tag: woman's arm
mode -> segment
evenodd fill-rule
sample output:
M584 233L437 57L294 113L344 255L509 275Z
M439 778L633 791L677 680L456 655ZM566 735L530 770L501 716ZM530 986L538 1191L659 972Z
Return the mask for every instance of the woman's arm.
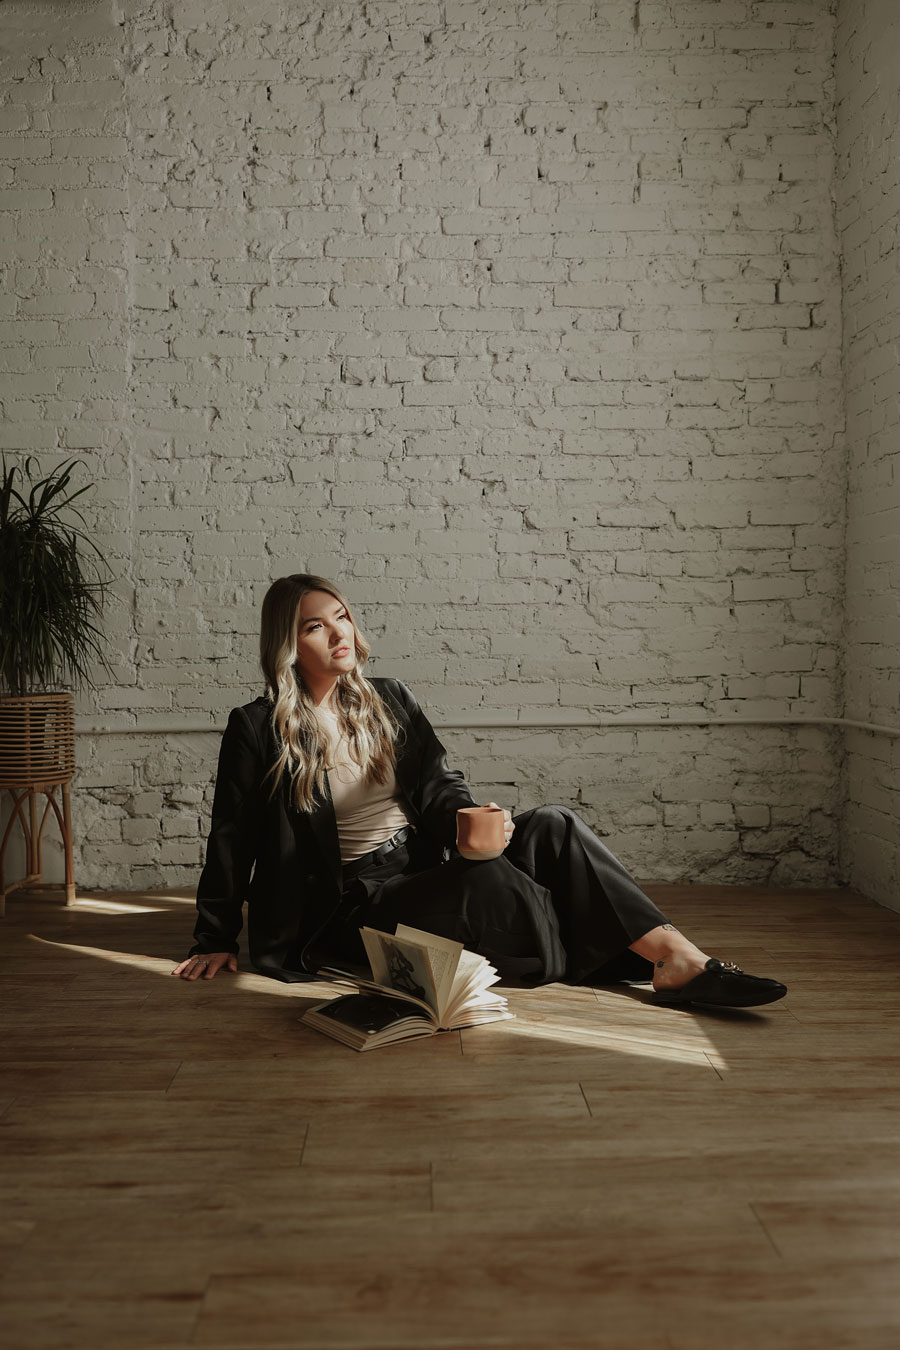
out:
M477 805L462 773L449 768L446 751L410 689L400 681L395 681L399 696L409 716L413 733L418 742L421 754L419 769L417 805L428 833L447 847L454 847L456 842L456 813L459 808Z
M238 936L242 927L242 909L256 855L259 832L263 766L257 735L244 709L235 707L231 713L221 742L206 862L198 885L197 902L198 915L194 931L195 942L190 955L238 953Z

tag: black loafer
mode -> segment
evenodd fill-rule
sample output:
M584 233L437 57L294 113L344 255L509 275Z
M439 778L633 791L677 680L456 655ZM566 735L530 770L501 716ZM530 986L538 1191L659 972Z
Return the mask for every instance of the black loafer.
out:
M715 958L709 958L703 971L680 988L654 991L651 1001L657 1005L678 1006L695 1003L713 1006L749 1007L772 1003L787 994L787 986L775 980L748 975L732 962L723 962Z

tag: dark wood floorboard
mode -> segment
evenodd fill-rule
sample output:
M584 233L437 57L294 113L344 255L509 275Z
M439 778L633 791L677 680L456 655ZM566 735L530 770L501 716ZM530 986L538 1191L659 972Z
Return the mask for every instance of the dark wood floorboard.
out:
M900 1333L900 916L849 892L660 885L647 887L667 914L706 949L789 984L788 998L758 1011L684 1011L650 1006L647 987L509 989L516 1020L359 1055L297 1024L305 1007L334 993L327 985L282 985L247 972L191 986L169 975L189 941L194 905L183 893L84 896L67 911L57 897L11 895L0 937L0 1342L18 1350L177 1350L211 1346L226 1350L534 1350L763 1350L897 1350Z

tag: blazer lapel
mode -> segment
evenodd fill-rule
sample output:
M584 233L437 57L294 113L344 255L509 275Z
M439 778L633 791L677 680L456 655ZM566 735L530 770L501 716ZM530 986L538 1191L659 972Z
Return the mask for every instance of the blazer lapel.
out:
M397 757L395 769L395 776L398 789L404 800L404 806L412 824L419 824L419 813L414 804L417 785L417 766L415 758L410 753L405 745Z
M341 887L341 863L335 811L326 774L324 795L317 791L315 809L310 813L300 812L293 801L290 788L289 775L286 771L282 777L280 787L282 807L293 830L298 858L302 861L308 852L311 832L325 862L328 874L340 893ZM277 746L270 719L267 714L265 732L270 763L277 757Z
M372 680L377 686L382 697L388 702L404 729L403 744L395 752L395 776L398 788L404 799L405 808L413 824L419 824L419 812L414 803L417 795L419 763L418 745L412 737L412 727L405 708L394 699L389 689L380 680Z
M342 882L342 867L335 811L327 776L325 776L325 796L317 794L317 805L313 812L307 817L308 823L325 859L329 871L340 890Z
M320 851L328 875L340 892L342 886L340 848L334 806L326 774L324 795L316 791L314 809L309 813L299 811L292 799L287 773L281 784L283 808L293 829L299 860L309 854L310 836Z

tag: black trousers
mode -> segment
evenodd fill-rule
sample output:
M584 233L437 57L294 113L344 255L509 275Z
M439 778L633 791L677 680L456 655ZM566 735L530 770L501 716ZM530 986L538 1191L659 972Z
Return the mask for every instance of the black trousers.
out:
M537 985L561 980L572 984L597 984L627 980L650 980L653 963L628 949L631 943L667 920L612 853L575 812L565 806L540 806L514 817L514 836L501 857L476 863L457 856L440 866L425 864L414 833L380 865L372 864L346 883L339 911L316 942L324 958L366 963L358 930L361 924L392 932L400 922L459 941L492 962L502 977Z

